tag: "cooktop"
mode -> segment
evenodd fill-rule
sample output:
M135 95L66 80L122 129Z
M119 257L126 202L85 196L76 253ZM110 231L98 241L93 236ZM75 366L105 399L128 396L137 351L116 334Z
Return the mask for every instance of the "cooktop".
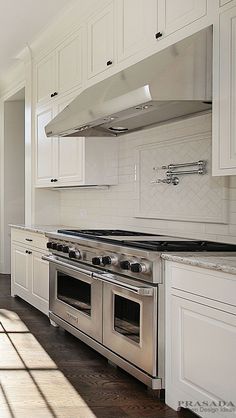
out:
M217 252L232 251L236 252L236 245L231 244L214 242L202 240L197 240L174 237L134 231L103 229L60 229L56 232L67 235L92 239L105 242L112 244L117 244L125 246L143 249L150 251L172 252L207 251Z

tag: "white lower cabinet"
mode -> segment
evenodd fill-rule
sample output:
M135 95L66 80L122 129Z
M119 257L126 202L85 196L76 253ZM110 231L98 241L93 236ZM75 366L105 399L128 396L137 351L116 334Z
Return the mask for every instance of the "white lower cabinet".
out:
M236 413L236 364L235 360L236 344L236 296L234 305L229 304L233 289L236 289L236 280L233 275L206 270L201 268L180 265L167 261L166 266L166 403L176 410L181 407L190 409L200 416L206 418L213 416L219 418L233 418ZM215 288L211 298L209 298L210 287L215 279ZM202 284L205 279L206 296L203 288Z
M19 230L12 230L11 261L11 292L12 296L18 296L20 297L44 313L48 315L49 305L49 265L47 261L42 260L42 256L46 253L46 238L42 239L42 242L44 242L45 248L41 247L34 247L34 241L33 243L32 232L29 239L24 237L28 235L23 231L19 234ZM30 244L26 244L25 240L27 239Z

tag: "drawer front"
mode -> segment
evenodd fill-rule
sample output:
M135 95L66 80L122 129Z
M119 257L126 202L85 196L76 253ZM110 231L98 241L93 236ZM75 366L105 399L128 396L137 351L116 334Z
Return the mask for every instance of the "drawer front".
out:
M169 270L168 280L172 281L170 284L173 294L176 289L186 292L220 302L236 306L236 277L232 274L191 266L182 265L178 263L170 263L168 270Z
M40 249L44 251L47 249L46 244L48 240L45 236L44 234L23 230L17 229L12 229L11 232L11 236L12 242L19 242L24 245L28 247L35 247Z

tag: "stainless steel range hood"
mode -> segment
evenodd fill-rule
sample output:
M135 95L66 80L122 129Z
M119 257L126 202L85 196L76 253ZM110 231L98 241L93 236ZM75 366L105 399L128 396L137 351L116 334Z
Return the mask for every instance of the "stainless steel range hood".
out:
M143 129L162 122L192 114L205 111L211 108L211 98L212 88L211 84L212 66L212 28L210 27L195 34L108 78L86 89L77 97L45 127L47 137L56 136L80 136L84 137L111 136L123 135L130 132Z

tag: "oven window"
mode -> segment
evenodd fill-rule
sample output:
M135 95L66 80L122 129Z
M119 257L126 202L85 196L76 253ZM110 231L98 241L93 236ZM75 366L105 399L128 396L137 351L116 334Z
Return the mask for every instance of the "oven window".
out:
M91 316L91 285L85 282L70 276L64 273L57 271L57 298L87 315Z
M140 342L140 304L131 300L115 294L114 297L114 327L115 331L138 343Z

